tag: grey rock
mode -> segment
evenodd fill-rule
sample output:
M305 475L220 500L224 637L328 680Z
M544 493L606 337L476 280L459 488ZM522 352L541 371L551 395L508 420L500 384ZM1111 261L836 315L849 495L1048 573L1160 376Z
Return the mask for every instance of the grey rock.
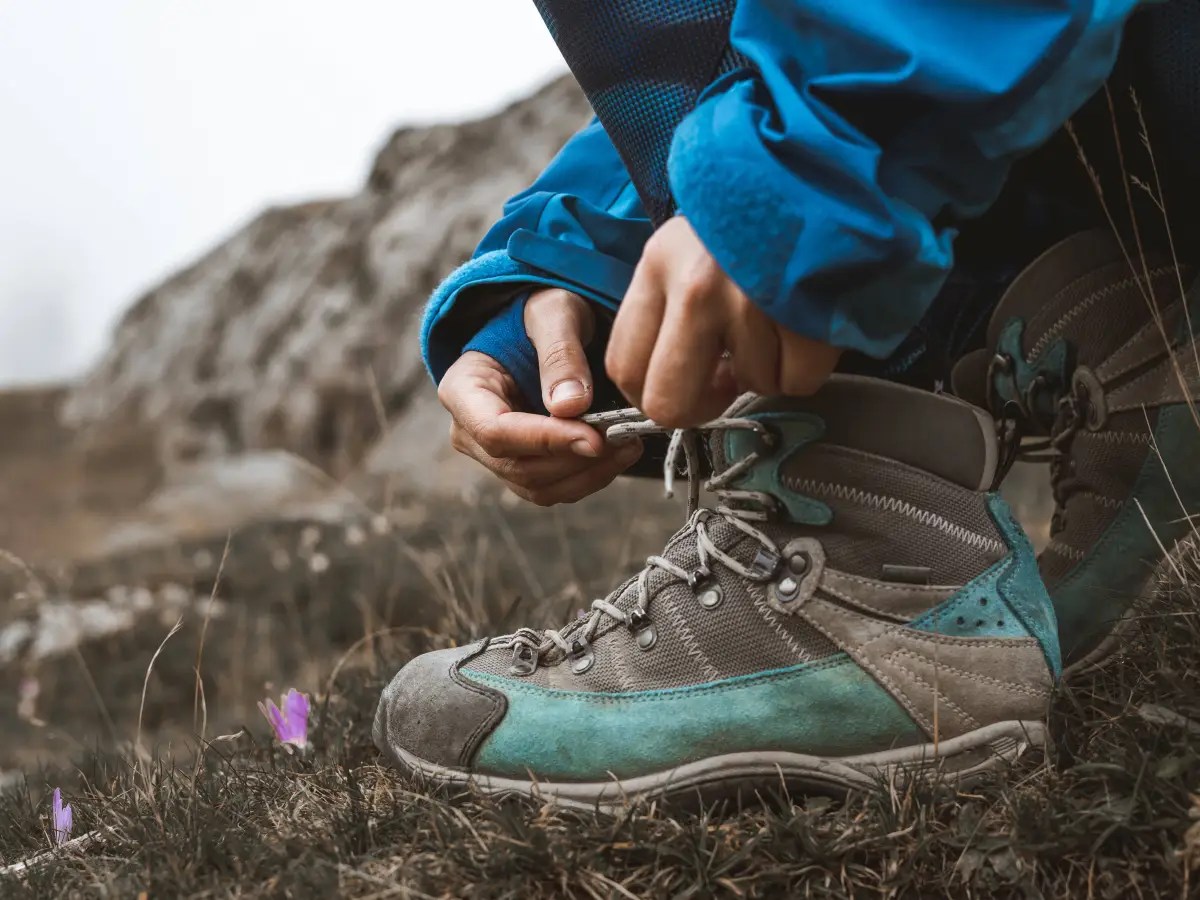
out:
M285 448L338 475L354 470L386 431L399 430L386 446L408 446L410 434L422 446L421 462L430 461L430 423L444 429L433 391L420 361L417 336L423 303L438 281L468 256L509 196L526 187L569 136L588 120L589 108L573 81L565 77L492 117L464 124L401 129L381 148L362 190L351 197L267 210L196 262L140 298L119 323L107 354L67 398L62 411L65 423L97 432L150 424L158 435L158 459L163 465L251 450ZM416 461L409 453L383 453L372 457L370 469L406 468Z

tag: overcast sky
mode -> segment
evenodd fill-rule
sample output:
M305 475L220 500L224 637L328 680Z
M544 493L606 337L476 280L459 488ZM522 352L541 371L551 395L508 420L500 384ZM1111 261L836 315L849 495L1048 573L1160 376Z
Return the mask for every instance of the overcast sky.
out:
M454 119L485 112L528 91L561 70L563 64L529 0L0 0L0 383L58 378L78 372L99 354L118 315L141 291L206 249L266 204L348 193L358 188L375 150L398 123Z

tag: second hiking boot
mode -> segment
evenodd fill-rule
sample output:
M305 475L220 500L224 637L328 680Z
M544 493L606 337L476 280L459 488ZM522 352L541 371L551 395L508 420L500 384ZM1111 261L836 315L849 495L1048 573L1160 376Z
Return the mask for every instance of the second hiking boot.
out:
M440 782L472 783L489 793L535 793L574 806L613 808L635 798L779 787L840 791L911 773L969 778L1044 741L1043 715L1060 665L1054 618L1032 551L1001 498L988 491L998 462L994 426L988 414L957 400L871 379L840 376L809 400L743 398L720 419L700 429L675 433L667 460L688 458L692 481L706 455L718 509L697 509L660 555L581 618L558 630L527 630L417 657L397 674L380 701L374 728L375 743L395 765ZM611 436L664 430L629 413L597 418Z
M1200 293L1191 283L1191 272L1177 268L1166 254L1129 262L1117 240L1104 231L1079 234L1047 251L1016 279L997 306L989 330L988 349L965 358L954 372L955 392L992 409L997 418L1010 421L1012 442L1032 436L1044 438L1032 455L1049 460L1055 507L1048 545L1039 558L1040 570L1054 602L1065 661L1071 670L1083 670L1100 662L1119 646L1122 633L1153 593L1157 571L1180 539L1194 530L1188 516L1200 510L1200 425L1190 401L1200 396L1195 334L1200 322Z

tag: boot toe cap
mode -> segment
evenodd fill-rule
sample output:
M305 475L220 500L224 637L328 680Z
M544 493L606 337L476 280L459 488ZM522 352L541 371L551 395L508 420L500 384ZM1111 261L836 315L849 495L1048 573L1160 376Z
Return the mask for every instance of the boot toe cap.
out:
M458 666L482 650L484 645L478 644L436 651L418 656L401 669L383 691L375 716L373 735L376 746L392 762L406 768L403 757L404 753L428 763L458 769L468 768L475 751L504 715L508 703L503 694L461 677Z

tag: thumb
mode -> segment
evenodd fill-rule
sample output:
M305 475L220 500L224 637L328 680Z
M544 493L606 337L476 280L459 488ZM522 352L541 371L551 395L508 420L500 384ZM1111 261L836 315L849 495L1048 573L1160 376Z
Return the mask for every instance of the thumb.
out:
M527 301L524 313L526 331L537 352L543 403L554 417L573 418L583 414L590 407L593 397L593 383L584 348L591 338L594 328L594 314L588 302L578 295L561 289L551 289L536 292Z

